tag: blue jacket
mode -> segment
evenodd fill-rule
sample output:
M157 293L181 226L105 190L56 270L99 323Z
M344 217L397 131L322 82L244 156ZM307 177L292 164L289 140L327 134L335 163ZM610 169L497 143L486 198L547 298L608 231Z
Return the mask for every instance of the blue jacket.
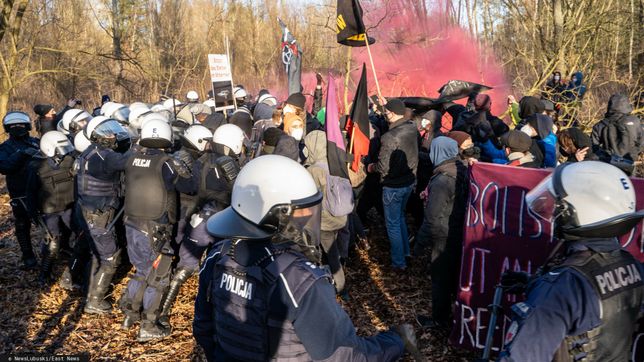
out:
M489 138L486 142L478 143L477 142L477 146L481 149L481 157L485 160L490 160L489 162L500 164L507 164L508 160L504 149L499 149L492 143Z
M554 133L551 132L548 136L544 138L537 141L537 143L542 150L544 155L543 167L548 168L552 168L556 167L557 163L557 139Z

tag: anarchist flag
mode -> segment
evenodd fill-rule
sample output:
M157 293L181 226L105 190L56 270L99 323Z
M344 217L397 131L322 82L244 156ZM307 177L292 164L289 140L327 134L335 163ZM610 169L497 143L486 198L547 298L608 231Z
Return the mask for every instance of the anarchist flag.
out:
M363 12L358 0L338 0L337 5L336 31L337 35L337 42L341 44L354 47L365 46L366 30L362 18ZM368 37L369 45L375 43L375 39L371 37Z
M335 80L329 74L328 81L327 95L326 102L325 129L327 140L327 160L329 168L329 173L333 176L343 177L349 179L347 167L347 157L345 144L343 135L340 128L339 117L335 84Z
M358 171L362 161L362 157L368 154L369 148L369 137L370 133L368 111L367 81L366 72L366 66L363 62L363 66L360 81L357 88L348 120L346 126L347 133L353 138L353 148L352 152L354 156L351 167L353 171Z
M294 36L283 22L278 17L278 21L283 31L281 47L282 51L282 61L284 65L287 76L288 82L289 95L296 93L301 92L301 74L302 54L302 50Z

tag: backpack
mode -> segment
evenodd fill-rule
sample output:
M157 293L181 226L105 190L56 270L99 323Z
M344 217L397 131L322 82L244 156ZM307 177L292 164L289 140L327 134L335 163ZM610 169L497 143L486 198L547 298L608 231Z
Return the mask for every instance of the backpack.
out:
M325 170L326 178L326 183L322 205L323 209L333 216L338 217L348 215L353 211L354 207L353 190L350 180L337 176L330 175L327 163L317 162L313 166L321 168Z

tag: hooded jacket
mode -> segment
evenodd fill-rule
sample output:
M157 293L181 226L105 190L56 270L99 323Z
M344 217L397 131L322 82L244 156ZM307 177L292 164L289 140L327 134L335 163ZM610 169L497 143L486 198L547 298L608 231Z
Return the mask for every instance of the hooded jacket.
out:
M451 244L448 248L460 249L465 211L469 185L467 167L458 156L458 147L456 141L446 137L439 137L434 140L431 147L430 156L437 166L435 167L429 184L427 188L428 196L425 209L423 223L417 235L417 246L414 252L418 255L423 248L431 243L446 243Z
M572 75L576 78L576 81L571 80L566 89L564 93L564 97L569 101L577 101L575 100L581 101L585 94L586 90L586 86L582 84L583 82L583 72L577 72Z
M329 175L327 155L327 141L325 132L317 130L306 135L304 142L305 147L304 151L306 158L304 165L313 178L319 191L323 193L323 198L327 197L326 193L327 177ZM326 231L333 231L341 229L346 225L347 219L347 215L337 217L332 215L322 207L321 218L321 230Z
M530 116L527 120L528 124L537 131L537 136L534 138L539 148L543 155L543 162L542 166L546 168L552 167L556 167L557 161L557 140L556 135L552 132L553 122L551 118L541 113Z
M633 109L626 96L619 94L614 94L609 101L605 118L593 127L592 136L593 151L599 155L603 153L617 156L637 160L638 156L642 149L643 135L641 120L636 116L630 114Z
M597 156L593 153L591 140L589 136L583 133L580 129L575 127L572 127L565 130L565 131L572 141L576 149L579 150L584 148L588 148L586 155L584 160L597 160ZM578 162L574 154L568 154L561 146L560 149L562 156L566 157L566 162ZM558 140L562 139L558 136Z

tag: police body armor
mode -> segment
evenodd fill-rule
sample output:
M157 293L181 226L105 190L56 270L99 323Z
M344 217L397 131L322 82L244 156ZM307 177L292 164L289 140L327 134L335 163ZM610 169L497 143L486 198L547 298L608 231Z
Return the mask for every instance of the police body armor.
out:
M74 179L72 173L72 169L74 165L74 158L67 154L58 165L51 159L46 159L42 161L37 170L41 185L38 197L40 209L44 214L60 212L72 208L74 201Z
M323 278L332 278L321 268L313 269L304 265L307 260L303 255L287 248L273 250L271 254L250 266L243 266L234 261L234 248L229 241L223 241L219 257L213 269L214 274L209 289L209 298L214 307L215 345L223 351L229 359L241 361L265 361L269 360L310 361L311 358L295 332L293 324L283 316L276 316L271 313L271 301L274 292L279 286L281 277L287 282L293 302L299 302L317 280Z
M95 146L91 146L77 157L75 169L77 173L76 178L77 192L82 203L84 196L97 197L116 200L119 196L120 186L120 171L111 175L106 179L100 179L88 173L88 164L95 162L100 163L105 161L101 155L99 149ZM116 201L109 202L107 206L116 207ZM82 205L87 207L88 205Z
M125 184L125 216L141 220L157 221L167 216L169 225L176 222L177 197L175 192L167 190L164 182L162 171L164 164L171 158L164 153L148 154L137 152L128 161L125 172L126 177Z
M220 155L213 153L206 153L200 159L202 166L199 183L198 200L198 204L199 208L212 201L216 201L219 207L222 209L230 205L232 187L240 169L238 163L232 157Z
M581 335L566 337L555 355L554 361L558 362L581 361L627 361L638 314L644 298L644 289L638 261L630 254L623 250L619 249L609 253L600 253L587 251L576 253L564 261L562 268L573 268L586 277L597 293L601 304L601 325Z

